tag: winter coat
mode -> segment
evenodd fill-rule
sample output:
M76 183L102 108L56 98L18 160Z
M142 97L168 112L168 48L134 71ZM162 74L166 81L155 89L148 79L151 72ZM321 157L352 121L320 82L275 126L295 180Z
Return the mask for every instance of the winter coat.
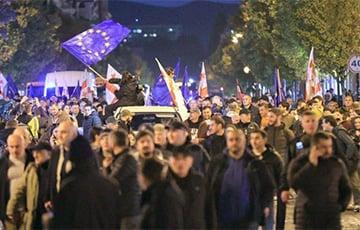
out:
M138 88L138 82L135 80L130 80L132 81L128 81L124 84L120 85L120 89L115 91L115 95L118 100L115 104L118 106L129 106L144 105L144 98L145 98L142 92Z
M273 199L273 194L275 187L271 178L267 170L265 165L262 161L258 160L252 156L248 152L244 152L243 158L245 161L245 165L250 184L250 209L248 214L247 212L247 220L250 222L260 222L265 208L270 206ZM228 168L228 159L229 157L227 149L224 154L220 154L216 156L211 160L208 173L208 178L210 185L214 192L215 202L217 211L219 209L219 204L221 193L222 184L225 172Z
M327 159L319 158L318 165L314 166L309 161L307 153L299 156L290 163L288 175L288 179L290 186L296 190L297 196L295 207L295 223L299 229L341 229L340 212L345 211L351 197L351 187L344 163L338 158L333 156Z
M89 116L85 116L83 123L83 136L89 140L90 140L90 132L91 128L97 126L97 127L101 127L102 125L101 119L99 117L97 113L98 112L92 112Z
M267 143L274 147L276 150L280 155L283 160L285 160L285 157L289 151L289 146L290 142L294 139L294 135L292 131L287 128L286 128L284 123L281 124L281 125L277 127L268 125L268 126L263 130L267 132L268 141Z
M115 185L98 173L98 171L92 162L88 162L85 167L81 165L81 168L74 168L63 181L61 189L54 203L54 218L52 224L52 229L118 229L120 224L120 218L118 212L120 205L118 202L118 190Z
M10 182L8 178L8 170L10 167L11 161L10 163L9 157L9 153L7 152L5 153L4 153L0 159L0 220L5 220L6 218L6 212L7 204L10 198ZM33 158L30 152L26 151L25 169L29 163L33 161Z
M225 135L221 135L213 134L206 138L204 143L204 147L208 152L211 158L217 155L218 154L222 154L224 149L226 148L226 140Z
M103 174L110 179L115 182L119 184L118 188L120 195L119 204L118 208L119 208L121 217L129 217L136 216L140 214L140 207L141 193L139 185L137 180L138 164L134 157L130 154L128 149L126 149L119 154L114 156L114 159L111 165L107 168L103 168Z
M9 201L7 207L7 216L13 216L18 211L21 218L20 222L21 224L21 229L34 229L33 225L36 217L38 205L38 200L43 198L39 196L40 184L38 174L38 167L32 162L27 166L25 171L22 177L17 186L13 197ZM18 208L25 208L19 211ZM41 176L46 177L44 174ZM47 162L43 164L47 164ZM43 204L42 202L39 203Z

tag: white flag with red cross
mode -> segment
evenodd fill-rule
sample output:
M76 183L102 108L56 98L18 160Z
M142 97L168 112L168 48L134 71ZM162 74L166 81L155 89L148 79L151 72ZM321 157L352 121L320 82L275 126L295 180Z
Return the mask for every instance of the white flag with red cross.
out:
M120 88L119 85L115 84L106 83L105 87L106 89L106 101L109 105L114 103L118 100L117 99L115 95L115 91L119 89ZM109 80L113 78L122 78L122 75L117 71L109 64L108 63L107 76L107 80Z

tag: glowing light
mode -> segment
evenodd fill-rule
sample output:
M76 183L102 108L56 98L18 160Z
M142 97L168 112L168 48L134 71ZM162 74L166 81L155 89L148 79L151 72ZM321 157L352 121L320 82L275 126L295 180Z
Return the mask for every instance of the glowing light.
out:
M232 37L232 42L235 44L237 44L239 41L237 37L235 36Z
M248 74L251 70L248 66L245 66L243 70L244 72L244 73Z
M168 30L168 32L173 32L173 28L170 27Z

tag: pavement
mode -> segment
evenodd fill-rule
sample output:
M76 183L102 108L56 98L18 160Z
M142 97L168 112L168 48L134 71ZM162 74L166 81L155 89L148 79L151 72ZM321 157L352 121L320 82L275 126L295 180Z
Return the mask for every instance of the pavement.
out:
M345 230L360 230L360 213L356 213L351 210L348 210L342 213L342 229ZM291 230L295 229L293 222L294 206L295 200L293 199L288 202L287 206L287 210L285 224L285 230Z

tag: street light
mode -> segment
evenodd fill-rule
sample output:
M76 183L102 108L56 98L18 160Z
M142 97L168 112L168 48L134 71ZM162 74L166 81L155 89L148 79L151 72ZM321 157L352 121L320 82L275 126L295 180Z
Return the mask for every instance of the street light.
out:
M248 66L245 66L243 70L244 72L244 73L248 74L251 70Z
M235 36L232 37L232 42L235 44L237 44L239 41L237 37Z

